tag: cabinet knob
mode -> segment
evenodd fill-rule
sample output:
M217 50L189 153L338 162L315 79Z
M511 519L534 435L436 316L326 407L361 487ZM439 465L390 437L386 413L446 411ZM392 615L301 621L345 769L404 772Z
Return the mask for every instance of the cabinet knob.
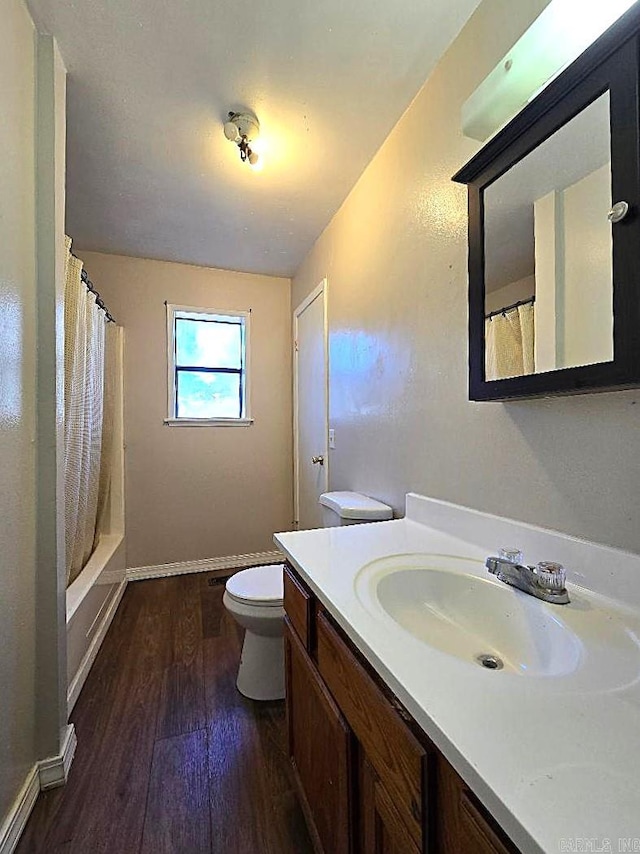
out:
M320 455L318 456L313 456L311 459L312 464L315 464L324 465L324 456Z
M629 211L629 204L625 201L621 201L614 204L607 215L608 220L613 224L620 222L626 217Z

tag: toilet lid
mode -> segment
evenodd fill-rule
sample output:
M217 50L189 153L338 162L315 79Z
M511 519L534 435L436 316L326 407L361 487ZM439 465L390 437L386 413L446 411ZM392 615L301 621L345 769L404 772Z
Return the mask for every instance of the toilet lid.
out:
M353 519L363 521L371 521L388 520L393 518L393 508L377 500L359 493L344 491L334 491L321 494L318 503L331 509L343 519Z
M239 602L248 602L263 605L282 605L284 593L283 588L283 564L275 564L243 570L232 575L226 582L226 593Z

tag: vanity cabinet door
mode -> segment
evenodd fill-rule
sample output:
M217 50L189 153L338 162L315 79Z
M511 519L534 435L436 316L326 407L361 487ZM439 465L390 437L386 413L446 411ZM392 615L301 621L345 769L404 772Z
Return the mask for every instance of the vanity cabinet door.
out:
M325 683L338 704L381 783L410 840L417 850L426 852L431 834L428 801L429 758L426 750L412 733L401 717L399 711L386 697L373 679L354 655L324 614L318 614L316 627L318 669ZM384 810L384 795L378 793L380 810Z
M473 851L479 854L512 854L514 849L507 846L497 834L478 808L468 790L463 790L461 794L460 827L461 836L464 841L464 847L460 850Z
M520 852L476 798L453 768L443 757L439 757L438 769L439 837L438 854L520 854Z
M360 752L359 777L360 842L359 851L363 854L420 854L395 805L367 758Z
M350 854L352 849L351 812L351 733L346 722L322 681L310 657L287 619L285 623L285 645L289 752L302 796L303 808L317 847L327 854Z

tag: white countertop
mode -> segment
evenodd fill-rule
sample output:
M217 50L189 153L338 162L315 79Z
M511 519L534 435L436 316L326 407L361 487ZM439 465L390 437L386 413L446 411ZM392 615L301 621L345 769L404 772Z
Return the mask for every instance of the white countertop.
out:
M406 519L335 528L276 534L274 540L316 595L428 735L523 852L596 851L640 851L640 639L635 629L640 619L640 556L427 498L408 495ZM527 564L544 559L561 561L568 570L570 605L540 607L561 609L562 619L579 627L587 610L612 608L630 616L624 649L599 650L589 660L590 668L570 676L526 676L504 671L490 671L442 652L412 636L390 618L374 613L356 593L355 579L361 569L375 559L396 554L442 554L478 559L476 574L485 576L484 559L505 545L522 547ZM514 597L527 596L513 589ZM622 847L630 839L633 847Z

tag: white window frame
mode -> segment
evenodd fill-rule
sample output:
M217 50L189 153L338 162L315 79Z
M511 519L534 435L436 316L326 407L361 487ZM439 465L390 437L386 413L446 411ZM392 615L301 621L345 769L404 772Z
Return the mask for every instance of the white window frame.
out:
M250 330L251 310L224 310L210 307L206 308L166 303L167 341L167 405L168 417L164 419L164 423L170 426L246 426L252 424L254 420L251 416L251 351L250 344L251 334ZM235 317L241 317L244 321L245 356L244 361L244 413L242 418L225 418L221 417L211 418L176 417L175 356L175 317L177 312L184 312L196 314Z

